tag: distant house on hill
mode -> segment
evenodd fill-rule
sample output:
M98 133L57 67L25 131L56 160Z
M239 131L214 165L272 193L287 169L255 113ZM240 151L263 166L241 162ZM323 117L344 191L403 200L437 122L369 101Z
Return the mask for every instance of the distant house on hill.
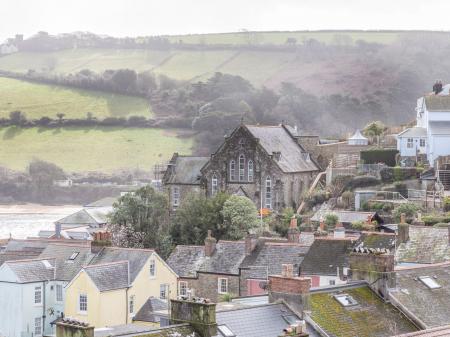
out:
M189 193L200 190L207 196L212 196L221 191L246 196L255 202L258 208L277 210L287 207L297 207L303 193L307 190L319 171L319 167L315 161L300 143L295 129L282 125L275 126L241 125L232 132L218 149L210 158L200 157L183 157L175 154L170 162L163 180L173 208L178 207L179 202Z

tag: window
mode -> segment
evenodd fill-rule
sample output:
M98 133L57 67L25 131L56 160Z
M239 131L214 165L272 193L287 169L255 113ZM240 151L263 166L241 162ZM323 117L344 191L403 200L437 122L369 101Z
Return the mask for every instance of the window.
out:
M424 284L430 289L436 289L441 288L441 285L437 283L434 279L428 276L422 276L418 278L420 279L420 281Z
M420 147L425 147L426 144L425 139L420 139Z
M248 162L248 180L249 182L253 182L254 176L254 167L253 162L254 161L250 160Z
M182 296L186 296L187 294L188 283L185 281L179 281L179 295Z
M37 304L41 304L42 302L42 287L40 286L36 287L35 286L35 290L34 303Z
M218 180L216 175L215 173L212 177L211 184L211 194L214 196L218 191Z
M134 313L134 309L135 297L134 295L131 295L129 299L129 313L132 314Z
M226 337L234 337L236 336L228 326L224 325L218 325L217 327L221 335L221 336Z
M335 285L335 283L336 285L335 280L329 280L329 285Z
M42 334L42 318L40 317L39 317L35 318L34 334L37 336L43 335Z
M180 191L179 187L174 186L172 189L172 204L174 208L178 207L180 203Z
M242 137L239 141L239 145L242 149L244 147L245 143L245 139L243 138Z
M413 138L408 138L407 141L407 148L413 148Z
M166 288L167 290L167 285L165 284L161 284L160 287L160 299L166 299L167 297L167 293Z
M79 254L79 252L74 252L69 258L68 260L70 261L74 261Z
M150 274L150 278L151 276L152 278L156 276L156 265L155 260L151 259L153 260L150 260L149 270Z
M239 181L244 181L245 177L245 158L243 154L242 153L239 157Z
M56 287L56 301L58 302L62 302L63 300L63 286L59 284L57 284Z
M87 299L87 295L85 294L80 294L79 297L79 312L83 313L87 312L87 306L88 304Z
M358 303L353 297L347 294L341 294L333 296L335 297L335 298L342 306L347 307L357 305Z
M235 181L236 179L235 172L236 174L235 169L235 161L233 160L231 160L230 165L230 181Z
M226 278L219 278L218 281L218 292L219 294L223 294L228 293L228 279Z
M269 177L267 177L265 187L265 207L271 209L272 207L272 185L271 178Z

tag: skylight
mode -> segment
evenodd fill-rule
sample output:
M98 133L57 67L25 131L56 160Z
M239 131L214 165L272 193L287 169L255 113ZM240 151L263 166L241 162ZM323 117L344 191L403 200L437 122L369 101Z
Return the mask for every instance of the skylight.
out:
M45 267L45 268L50 269L52 268L52 266L48 260L43 260L42 262Z
M297 316L293 315L285 315L287 316L283 316L283 319L290 325L295 325L300 323L301 322Z
M74 252L69 258L68 260L72 261L76 259L76 258L79 254L79 252Z
M227 337L233 337L237 336L227 327L229 326L223 325L218 325L218 329L222 336Z
M357 305L358 303L353 297L347 294L341 294L333 296L335 297L335 298L342 306L347 307Z
M437 283L434 279L429 276L422 276L418 278L420 279L420 281L426 285L429 289L434 289L441 288L441 285Z

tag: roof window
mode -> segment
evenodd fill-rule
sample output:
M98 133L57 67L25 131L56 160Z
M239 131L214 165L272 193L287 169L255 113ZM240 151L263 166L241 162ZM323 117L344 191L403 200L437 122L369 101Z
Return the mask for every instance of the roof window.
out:
M51 269L53 268L49 261L47 260L43 260L42 262L46 269Z
M441 288L441 285L437 283L434 279L429 276L422 276L418 279L430 289L436 289Z
M70 261L74 261L77 257L79 254L79 252L74 252L69 258L68 260Z
M340 295L335 295L334 297L342 306L347 307L354 306L358 304L358 302L351 296L347 294L338 294Z
M234 337L236 336L227 325L218 325L218 329L220 333L223 337Z

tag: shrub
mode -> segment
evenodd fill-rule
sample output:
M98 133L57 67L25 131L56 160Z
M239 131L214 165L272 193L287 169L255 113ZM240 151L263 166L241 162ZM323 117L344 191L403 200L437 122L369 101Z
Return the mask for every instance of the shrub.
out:
M339 220L338 216L336 214L330 213L331 214L326 214L324 221L327 226L327 228L334 228L337 224Z
M351 227L352 225L352 229L359 230L369 231L373 231L375 228L376 224L372 223L373 224L369 224L363 221L354 221L356 222L352 222Z
M395 158L398 152L398 150L392 149L372 149L374 150L361 151L361 159L364 163L369 164L385 163L386 165L391 166L395 166L396 162Z
M380 171L380 175L382 182L388 182L401 181L403 180L416 178L419 173L421 172L421 168L407 167L401 167L397 166L395 167L386 167L381 169Z
M444 228L448 227L449 225L448 223L444 223L441 222L434 224L433 227Z
M356 176L346 185L347 189L353 189L363 187L372 186L377 185L381 183L381 181L371 176Z
M443 206L445 212L450 211L450 197L448 196L446 197L445 197L443 201Z
M444 214L442 215L427 215L422 217L422 220L425 224L430 226L433 225L433 226L439 223L449 223L450 221L450 215L448 214Z
M387 213L391 212L393 209L394 208L392 204L388 203L385 203L383 206L382 210Z
M420 208L416 205L411 203L404 203L406 204L402 204L393 211L394 218L398 223L400 220L402 212L403 213L405 213L407 220L411 221L415 215L417 211L419 211Z
M354 199L354 193L353 193L350 191L345 191L342 195L342 201L344 205L345 208L349 208L352 203L352 202Z

